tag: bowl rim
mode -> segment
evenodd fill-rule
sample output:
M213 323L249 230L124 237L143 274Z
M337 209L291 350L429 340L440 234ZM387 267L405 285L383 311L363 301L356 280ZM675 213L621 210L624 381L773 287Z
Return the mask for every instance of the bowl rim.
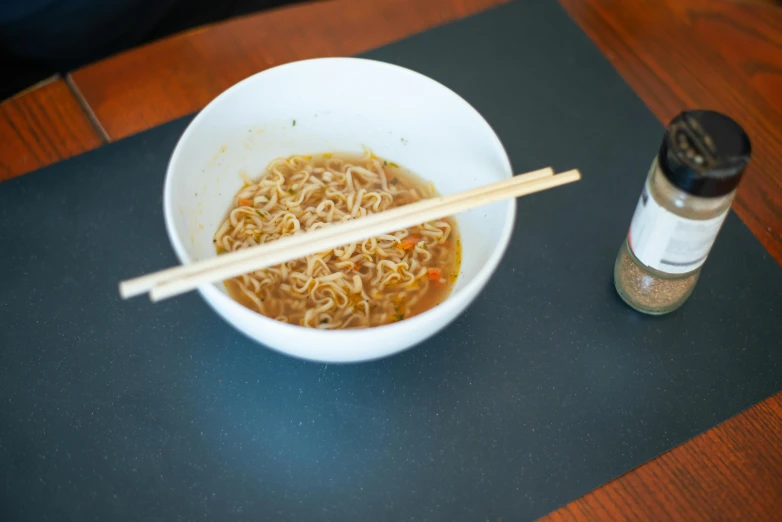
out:
M312 62L350 62L365 67L377 67L391 69L400 74L414 76L419 80L431 83L454 97L484 125L502 162L503 179L511 177L513 173L509 157L496 132L480 113L457 93L446 86L427 76L407 68L385 62L365 58L347 57L329 57L295 61L270 68L254 74L231 86L208 103L189 124L177 142L167 166L163 190L164 219L168 238L180 263L189 264L193 262L186 249L176 232L173 206L171 202L173 191L173 173L182 154L183 144L195 130L218 106L221 101L227 99L243 85L257 80L260 76L290 68L305 67ZM411 318L385 325L359 329L331 330L308 328L281 322L248 309L217 288L218 283L199 286L198 291L207 303L222 315L229 314L274 327L283 335L285 331L300 337L303 333L316 342L319 337L325 336L331 342L338 342L342 339L348 342L364 337L386 334L391 335L427 322L434 315L444 313L443 305L452 300L454 294L450 293L443 302ZM477 272L473 278L460 289L460 293L477 295L496 269L507 249L515 225L516 209L515 199L502 202L506 207L504 220L498 242L486 262ZM307 358L263 343L267 347L287 355ZM383 357L411 348L412 344L379 356ZM446 320L444 326L454 320L455 316ZM359 356L355 360L370 360ZM222 311L215 309L219 305Z

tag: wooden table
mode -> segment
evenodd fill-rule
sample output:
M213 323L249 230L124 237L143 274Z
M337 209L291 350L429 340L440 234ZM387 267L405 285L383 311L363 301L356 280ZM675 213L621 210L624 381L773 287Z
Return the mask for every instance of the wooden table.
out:
M293 60L324 56L353 55L508 1L504 0L336 0L284 8L197 29L115 56L61 77L52 78L0 104L0 182L199 110L220 92L247 75ZM739 190L734 209L778 262L782 263L782 9L762 4L707 0L559 0L663 123L684 108L712 108L731 114L745 126L753 140L753 161ZM733 418L552 513L547 520L782 520L782 396L781 392Z

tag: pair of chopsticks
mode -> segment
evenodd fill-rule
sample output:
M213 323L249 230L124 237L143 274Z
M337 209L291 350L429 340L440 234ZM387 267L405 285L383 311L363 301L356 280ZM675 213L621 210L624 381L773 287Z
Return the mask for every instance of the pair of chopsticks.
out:
M555 175L551 167L510 177L505 180L454 194L427 199L354 220L296 235L191 264L171 268L121 282L119 286L120 296L125 299L148 292L151 300L155 302L196 289L200 285L214 283L328 250L376 236L411 227L505 199L520 197L577 181L581 178L579 170L572 170Z

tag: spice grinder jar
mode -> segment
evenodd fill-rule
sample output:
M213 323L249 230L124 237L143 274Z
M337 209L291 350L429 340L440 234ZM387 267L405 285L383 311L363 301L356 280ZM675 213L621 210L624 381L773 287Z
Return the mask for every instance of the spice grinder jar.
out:
M614 281L618 293L627 304L640 312L656 315L668 313L680 307L693 292L703 265L726 217L751 153L751 144L745 131L731 118L714 111L695 110L682 112L673 119L666 130L658 153L652 163L626 238L620 249L614 268Z

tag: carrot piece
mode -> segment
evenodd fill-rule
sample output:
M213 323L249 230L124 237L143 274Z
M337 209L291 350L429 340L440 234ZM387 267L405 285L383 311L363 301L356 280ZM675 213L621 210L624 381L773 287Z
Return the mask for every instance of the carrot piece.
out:
M239 202L240 206L253 206L253 204L251 201L244 199L239 199Z
M411 250L420 240L421 242L421 237L417 235L412 235L403 239L398 246L403 250Z
M439 281L441 278L441 269L437 268L429 268L428 271L428 275L430 280L435 281Z

